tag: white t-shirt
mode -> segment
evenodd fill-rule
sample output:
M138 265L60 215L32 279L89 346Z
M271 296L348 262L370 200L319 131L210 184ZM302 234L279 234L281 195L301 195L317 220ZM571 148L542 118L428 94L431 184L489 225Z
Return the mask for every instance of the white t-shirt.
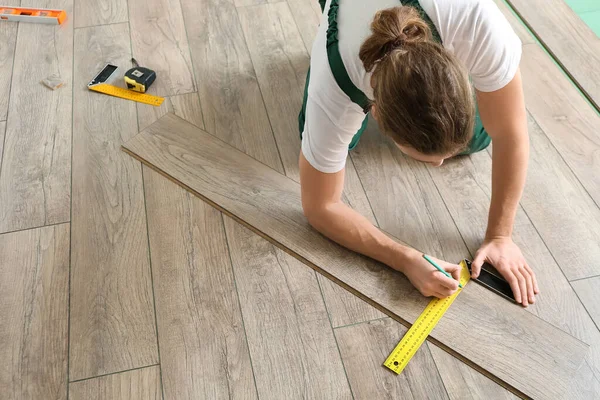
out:
M500 89L509 83L517 72L521 56L521 41L493 0L420 0L420 4L438 30L445 48L454 54L468 69L474 86L479 91L488 92ZM361 108L351 100L339 87L330 69L326 49L327 14L331 0L328 0L311 53L311 71L306 109L306 118L302 141L302 152L309 163L318 170L325 173L334 173L344 168L348 152L348 147L354 135L360 128L365 116ZM367 73L359 57L360 46L371 33L370 26L377 10L401 5L399 0L341 0L338 12L338 34L340 54L349 76L353 83L372 100L373 92L370 83L371 73Z

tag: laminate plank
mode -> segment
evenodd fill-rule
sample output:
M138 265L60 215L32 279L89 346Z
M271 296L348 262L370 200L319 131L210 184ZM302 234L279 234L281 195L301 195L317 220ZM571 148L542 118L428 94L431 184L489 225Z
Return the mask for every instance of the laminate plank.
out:
M457 262L468 256L469 252L462 241L454 222L422 163L405 156L400 152L392 141L380 134L376 124L370 122L361 140L361 144L353 152L352 157L376 217L380 224L380 228L415 248L445 260Z
M8 104L12 78L14 54L16 44L18 23L8 22L4 21L0 26L0 43L4 44L0 48L0 121L6 120L7 116ZM2 5L9 6L20 6L20 0L6 0Z
M454 400L466 400L470 399L475 400L481 399L498 400L516 400L519 398L507 390L435 345L429 344L429 350L446 389L449 399Z
M226 142L279 172L283 172L283 168L252 63L240 24L235 6L232 0L181 0L182 7L204 119L206 130Z
M318 1L314 0L287 0L288 4L307 51L310 52L322 17L322 13Z
M127 0L76 0L73 15L75 22L75 27L78 28L110 24L114 24L128 21Z
M521 201L522 206L568 280L579 279L600 274L600 266L597 261L600 257L600 209L579 182L569 167L533 118L529 116L530 153L527 182ZM564 237L568 233L568 240Z
M298 182L300 181L298 161L300 150L297 115L301 107L306 74L309 64L309 58L287 3L281 2L241 8L238 11L242 27L269 115L286 175ZM348 322L348 316L353 315L358 319L348 323L353 323L363 320L368 320L377 313L364 306L364 302L347 295L345 291L332 289L335 285L321 285L327 298L332 300L327 306L330 313L337 322ZM376 224L371 208L353 164L350 158L346 164L343 201Z
M335 333L348 377L355 399L448 399L448 395L430 352L428 344L424 344L417 352L403 372L398 376L392 373L381 365L408 329L390 318L378 320L351 326L336 329Z
M600 63L600 39L563 0L507 0L514 10L518 13L558 62L564 66L566 70L595 104L596 108L600 108L600 71L597 67ZM538 68L538 73L543 70Z
M240 300L259 397L263 399L304 398L351 399L352 395L346 378L332 330L314 271L243 226L227 217L224 222Z
M140 66L148 67L155 71L157 75L156 81L151 86L149 93L161 96L167 96L190 93L196 91L188 42L181 7L179 0L128 0L132 50L133 56Z
M137 103L138 126L139 131L142 131L167 113L171 112L183 119L202 129L204 128L204 122L201 107L197 93L189 93L187 94L166 97L162 104L158 107L141 103Z
M67 399L67 354L68 320L69 244L69 224L61 224L52 226L4 234L0 236L0 319L2 323L0 327L0 357L2 364L0 371L0 386L3 399Z
M539 46L525 46L521 66L523 77L523 84L527 101L527 108L531 114L586 190L596 203L600 205L600 176L597 172L600 168L600 116L583 98L569 80Z
M160 370L157 365L148 367L95 378L87 380L70 383L69 388L69 398L73 400L157 400L162 399L160 379Z
M114 24L75 30L74 116L72 202L73 211L72 226L73 238L71 250L70 379L76 380L154 364L158 361L155 321L152 294L141 164L119 151L120 144L137 134L136 106L133 102L89 91L85 84L108 62L121 66L130 64L129 24Z
M541 292L537 295L535 304L528 307L527 311L590 345L589 350L582 366L573 377L568 390L569 398L576 399L596 398L600 396L600 333L596 328L548 248L523 209L518 209L514 225L513 240L519 247L528 263L535 272ZM485 151L470 156L448 161L443 168L428 168L437 187L456 223L471 253L475 254L486 231L491 191L491 158ZM539 143L538 131L530 129L533 148ZM537 179L535 171L527 180L531 181ZM537 169L533 158L532 170ZM536 157L536 153L532 151L532 157ZM549 170L550 178L553 171Z
M338 284L318 273L317 277L333 328L360 323L385 317L386 315L360 298L356 296Z
M347 250L328 240L310 227L302 213L299 184L247 156L209 134L171 114L168 114L124 145L127 151L236 219L306 263L404 324L411 324L426 306L428 299L421 296L404 276L367 258ZM499 301L496 295L478 285L472 284L462 293L437 326L431 339L495 379L511 386L512 390L533 397L553 398L562 396L569 380L576 372L587 352L588 346L522 309L504 301Z
M252 369L227 244L221 213L148 167L144 167L144 178L148 217L148 224L157 314L159 344L165 399L257 399Z
M1 170L3 153L3 149L5 134L6 123L7 122L4 121L0 122L0 172Z
M595 277L576 281L571 283L578 296L597 326L600 327L600 277Z
M60 26L19 23L5 138L5 149L0 176L0 233L70 221L70 177L72 110L73 23L69 19ZM35 1L35 7L65 9L70 15L73 5L73 0ZM52 74L59 74L66 87L53 91L41 84L40 80ZM23 1L23 6L32 6L31 1Z

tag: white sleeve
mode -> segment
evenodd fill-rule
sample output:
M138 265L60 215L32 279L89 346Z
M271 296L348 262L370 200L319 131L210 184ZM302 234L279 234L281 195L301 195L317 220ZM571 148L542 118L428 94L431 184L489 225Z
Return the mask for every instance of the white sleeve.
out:
M465 17L461 22L457 31L453 45L455 53L465 64L469 71L474 86L478 91L489 92L501 89L513 79L518 69L521 57L522 44L518 36L493 0L481 0L475 1L471 0L469 9Z
M351 131L342 128L339 123L334 123L331 117L315 98L309 95L307 100L306 111L306 118L301 146L302 152L307 161L316 169L324 173L334 173L338 172L344 168L347 158L349 145L353 137L357 130Z

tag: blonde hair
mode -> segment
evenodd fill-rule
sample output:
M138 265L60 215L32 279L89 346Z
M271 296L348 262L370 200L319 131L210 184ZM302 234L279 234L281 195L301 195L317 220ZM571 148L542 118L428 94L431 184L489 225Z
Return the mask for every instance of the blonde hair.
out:
M378 11L371 25L371 34L361 46L359 56L367 72L373 72L372 79L377 120L383 132L398 144L411 147L424 154L444 155L458 152L466 148L472 136L475 119L475 99L467 72L458 59L432 39L432 31L414 7L402 6Z

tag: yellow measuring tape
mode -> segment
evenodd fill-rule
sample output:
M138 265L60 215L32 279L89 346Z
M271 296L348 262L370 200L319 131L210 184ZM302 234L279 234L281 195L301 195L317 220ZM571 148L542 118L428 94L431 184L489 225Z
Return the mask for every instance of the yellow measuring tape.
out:
M147 94L136 92L111 85L109 84L102 83L88 86L89 89L94 91L113 96L147 104L155 106L160 106L164 100L164 98Z
M446 298L442 299L434 298L428 305L391 353L385 361L383 365L397 374L401 373L426 339L441 318L453 302L463 289L459 288L454 294ZM459 264L462 268L461 273L460 282L464 288L470 279L470 274L467 266L464 260Z

